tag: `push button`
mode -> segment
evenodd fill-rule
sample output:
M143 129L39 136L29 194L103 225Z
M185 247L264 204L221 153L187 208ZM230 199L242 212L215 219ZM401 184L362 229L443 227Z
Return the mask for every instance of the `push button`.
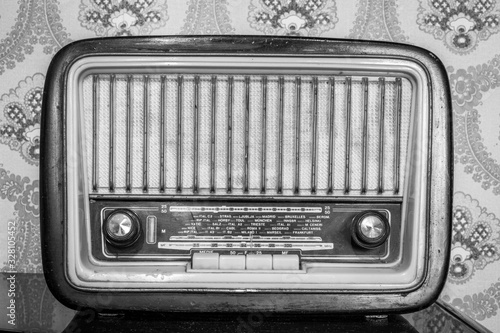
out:
M297 255L273 255L273 270L298 270L299 268L299 256Z
M246 269L249 270L272 270L272 255L259 255L249 254L247 255L246 256Z
M219 260L219 269L222 270L245 270L245 256L243 255L220 255Z
M217 253L194 253L192 259L192 268L194 269L198 269L215 270L219 269L219 254Z

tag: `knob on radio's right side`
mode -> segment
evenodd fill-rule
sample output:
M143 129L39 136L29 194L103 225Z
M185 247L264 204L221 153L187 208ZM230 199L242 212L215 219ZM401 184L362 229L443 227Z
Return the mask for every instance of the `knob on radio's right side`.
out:
M373 249L382 245L388 238L390 231L390 226L387 218L379 212L375 211L363 211L355 216L352 221L351 228L351 236L354 243L360 247L367 249Z

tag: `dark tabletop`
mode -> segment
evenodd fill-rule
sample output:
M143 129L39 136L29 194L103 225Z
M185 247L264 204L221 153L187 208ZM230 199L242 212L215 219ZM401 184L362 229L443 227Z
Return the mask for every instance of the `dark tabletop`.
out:
M358 316L345 316L326 314L285 314L256 312L252 313L147 313L138 311L118 314L99 314L91 309L72 310L59 303L49 291L42 274L15 274L15 285L13 289L9 279L10 273L1 273L0 278L0 305L5 314L0 317L0 330L19 332L167 332L362 332L370 333L383 332L474 332L481 328L471 326L446 308L438 304L434 304L428 308L414 313L374 317ZM12 308L12 299L14 299L15 309L13 314L7 307ZM13 290L15 295L10 294Z

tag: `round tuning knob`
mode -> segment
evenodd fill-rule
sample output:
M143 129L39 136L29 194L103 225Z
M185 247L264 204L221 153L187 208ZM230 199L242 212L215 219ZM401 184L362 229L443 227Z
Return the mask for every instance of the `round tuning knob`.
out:
M139 237L141 232L139 220L137 216L131 211L123 209L119 209L111 213L106 219L103 226L103 232L107 241L111 244L118 247L128 247L135 243Z
M372 249L378 247L384 243L388 237L390 232L390 226L386 217L382 214L376 211L365 211L356 215L353 219L351 227L351 233L352 239L356 245L366 249Z

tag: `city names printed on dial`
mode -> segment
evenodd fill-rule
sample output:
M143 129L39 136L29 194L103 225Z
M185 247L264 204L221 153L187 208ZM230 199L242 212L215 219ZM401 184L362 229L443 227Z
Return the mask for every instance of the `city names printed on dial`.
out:
M179 225L175 231L167 235L167 229L160 229L160 239L169 241L158 241L158 249L182 250L201 249L205 248L218 249L245 248L250 249L282 249L307 251L328 250L333 249L334 244L330 242L323 242L322 231L325 221L330 220L330 207L313 206L307 207L300 207L288 206L284 207L268 206L179 206L174 205L167 207L161 207L161 211L168 211L173 218L177 217ZM168 237L166 240L162 234Z
M178 231L178 235L198 235L202 236L215 235L219 236L228 235L236 235L240 236L251 235L263 237L276 235L281 236L308 236L321 235L321 231L325 221L330 219L330 209L328 209L328 214L324 214L323 207L232 207L222 206L218 207L186 206L171 206L169 211L173 213L177 212L190 213L191 218L185 220L184 224Z

